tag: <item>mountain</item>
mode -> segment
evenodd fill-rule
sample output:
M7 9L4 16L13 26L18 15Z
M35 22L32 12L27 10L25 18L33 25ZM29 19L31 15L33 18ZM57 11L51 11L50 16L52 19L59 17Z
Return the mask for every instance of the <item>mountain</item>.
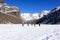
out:
M31 24L60 24L60 6L59 6L55 8L50 11L44 10L39 13L32 14L28 13L27 15L27 13L21 14L19 10L20 9L14 6L10 6L7 4L2 1L4 0L0 1L0 23L5 24L10 24L8 23L12 24L10 23L16 24L20 24L24 23Z
M48 15L50 11L48 10L44 10L40 12L39 16L41 19L44 15Z
M57 7L51 10L48 15L43 16L42 18L37 21L37 24L60 24L60 6L58 7Z
M21 16L24 22L25 20L25 22L28 21L38 19L39 19L38 13L33 14L27 13L22 14L21 12Z
M0 3L0 23L5 24L10 24L8 23L12 24L10 23L17 24L22 23L22 22L19 9L18 8L14 6L10 6L5 3L1 3L1 0Z
M24 23L31 24L35 24L37 20L41 18L45 15L49 14L50 11L46 10L44 10L39 13L32 13L34 14L28 13L21 13L21 17L24 22Z
M21 13L22 20L26 23L29 24L35 24L36 23L38 19L42 18L44 15L48 15L50 11L46 10L44 10L39 13L32 13L34 14L28 13Z

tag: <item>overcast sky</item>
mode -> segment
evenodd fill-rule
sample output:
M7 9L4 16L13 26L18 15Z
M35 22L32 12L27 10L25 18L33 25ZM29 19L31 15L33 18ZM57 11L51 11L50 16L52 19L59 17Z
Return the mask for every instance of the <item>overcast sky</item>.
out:
M35 13L39 12L43 10L50 10L54 8L55 7L60 6L60 0L3 0L10 5L16 6L19 7L20 11L23 13Z

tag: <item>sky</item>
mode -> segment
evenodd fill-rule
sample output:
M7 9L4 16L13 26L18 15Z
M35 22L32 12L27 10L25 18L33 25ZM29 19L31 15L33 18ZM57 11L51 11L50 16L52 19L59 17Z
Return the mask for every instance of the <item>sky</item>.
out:
M19 8L21 13L38 13L42 11L43 10L51 10L56 7L59 6L60 6L60 0L4 0L7 4L11 6L15 6Z

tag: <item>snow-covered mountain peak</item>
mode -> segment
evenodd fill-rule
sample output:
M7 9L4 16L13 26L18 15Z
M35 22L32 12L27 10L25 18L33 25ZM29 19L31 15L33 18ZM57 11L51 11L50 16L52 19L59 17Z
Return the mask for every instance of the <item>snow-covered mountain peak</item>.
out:
M44 16L40 19L39 20L37 23L48 24L60 24L60 6L58 7L57 7L50 11L48 15Z
M57 7L50 11L52 12L50 13L60 10L60 6Z
M59 10L60 8L60 6L56 7L57 9L55 10Z
M49 14L50 11L48 10L43 10L42 12L41 10L39 17L40 15L40 18L44 16L45 15Z
M36 20L43 17L45 15L49 14L50 11L44 10L40 13L32 13L34 14L28 13L21 13L21 16L24 22L25 21Z
M39 15L38 17L39 13L32 13L34 14L28 13L24 13L22 14L21 12L21 16L23 20L24 21L28 21L32 20L39 19Z

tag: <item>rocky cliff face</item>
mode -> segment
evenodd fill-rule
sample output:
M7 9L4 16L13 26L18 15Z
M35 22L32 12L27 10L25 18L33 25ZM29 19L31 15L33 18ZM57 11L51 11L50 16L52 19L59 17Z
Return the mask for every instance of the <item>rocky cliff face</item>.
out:
M0 23L4 23L3 24L7 23L11 23L15 24L22 23L22 22L19 9L17 7L13 6L9 6L5 3L0 3Z

